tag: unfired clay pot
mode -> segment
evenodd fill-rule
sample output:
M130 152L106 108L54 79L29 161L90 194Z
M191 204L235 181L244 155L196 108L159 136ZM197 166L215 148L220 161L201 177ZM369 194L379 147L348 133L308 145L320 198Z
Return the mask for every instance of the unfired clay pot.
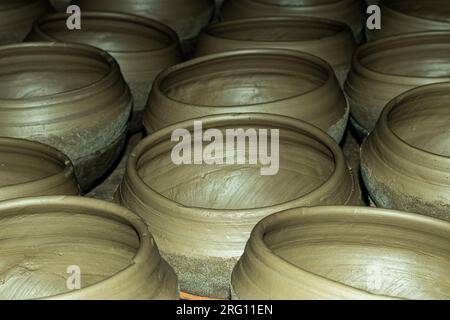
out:
M50 2L55 10L61 12L66 12L68 6L71 4L72 0L50 0Z
M51 6L47 0L16 0L12 1L0 1L0 45L19 42L22 42L31 29L32 24L35 19L51 10Z
M239 49L264 48L282 48L306 52L322 58L332 66L340 83L344 83L350 68L353 53L356 48L356 44L350 29L343 23L317 18L285 17L265 17L224 22L211 25L201 34L197 46L197 56Z
M177 122L213 114L258 112L283 115L307 121L326 131L337 141L341 140L347 125L349 110L347 103L332 69L326 62L312 55L292 50L260 49L249 49L215 54L195 59L169 68L161 73L155 81L144 115L144 125L149 133Z
M0 202L0 272L1 276L0 289L0 299L16 300L29 299L84 300L161 299L178 299L177 279L173 270L160 256L156 243L141 219L125 208L102 201L79 197L54 196L50 197L29 198ZM77 274L80 280L80 290L74 290L68 284L75 286Z
M128 121L132 105L132 100L128 87L122 77L118 65L109 54L93 47L83 45L47 43L28 43L16 45L4 46L0 49L0 136L23 138L38 141L52 146L66 154L74 164L76 174L82 188L86 189L98 178L104 174L116 159L123 146L128 126Z
M450 30L450 2L446 0L384 0L379 3L382 11L382 28L379 30L371 30L367 32L368 39L373 40L388 36L408 33L429 31L438 30Z
M25 140L0 137L0 201L31 196L56 195L79 195L79 188L74 173L73 167L69 159L62 153L46 145L35 142Z
M360 42L363 38L363 32L365 24L365 3L361 0L268 0L226 0L222 7L221 15L224 20L231 20L255 17L272 16L293 16L316 17L329 19L339 21L347 24L352 30L357 41Z
M125 79L128 83L134 99L134 109L131 130L135 131L142 127L142 113L150 92L154 78L164 69L181 61L182 56L178 38L175 32L159 22L145 18L132 15L113 13L83 12L82 30L68 30L66 26L67 14L53 14L38 20L34 25L31 33L27 39L31 41L56 41L73 42L92 45L100 48L111 54L118 62Z
M197 37L202 28L206 26L212 19L214 12L214 0L74 0L73 4L79 5L82 11L111 11L135 14L158 20L168 25L176 31L183 42L191 42Z
M403 212L380 209L341 206L333 207L298 208L272 215L260 222L253 231L244 253L234 270L232 276L232 290L234 299L256 300L261 299L353 299L450 299L450 283L448 275L450 268L450 223L439 220Z
M429 33L420 33L395 36L382 39L360 46L354 56L351 69L345 85L345 91L351 108L352 122L363 137L372 131L385 105L392 99L402 93L418 86L438 82L450 81L450 32L433 32Z
M405 210L435 217L450 221L450 109L448 103L450 99L450 83L445 83L424 86L408 92L390 102L384 111L374 131L362 146L362 170L364 179L372 199L377 206Z
M229 297L229 282L232 269L242 253L251 230L259 220L270 214L294 207L324 204L361 204L361 196L339 146L326 133L303 121L281 116L249 113L211 116L195 119L202 122L203 130L216 129L223 133L227 129L279 129L279 171L274 175L261 175L261 161L258 165L244 164L188 164L176 165L172 160L172 152L177 143L170 140L175 129L184 129L191 133L195 130L191 119L153 133L139 144L130 155L124 180L119 188L118 197L122 204L144 218L156 240L163 256L174 268L178 275L182 291L201 296L224 298ZM233 149L223 157L215 155L226 163L233 158ZM195 144L202 142L194 137ZM188 147L192 142L185 142Z

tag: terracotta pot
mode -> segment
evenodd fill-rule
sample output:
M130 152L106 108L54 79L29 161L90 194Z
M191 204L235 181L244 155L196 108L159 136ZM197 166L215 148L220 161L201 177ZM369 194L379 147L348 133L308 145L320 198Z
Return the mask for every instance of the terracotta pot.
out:
M50 2L53 7L56 11L62 12L66 12L68 6L71 4L72 0L50 0Z
M0 1L0 45L18 42L22 42L31 29L32 24L35 19L51 10L51 7L47 0L16 0L12 1Z
M356 48L356 44L350 29L343 23L317 18L277 17L265 17L242 20L238 20L214 24L208 27L202 34L197 45L197 56L233 50L259 48L290 49L309 53L317 56L328 62L333 68L340 83L344 83L350 68L353 52Z
M440 30L446 30L450 31L450 3L446 0L384 0L379 3L382 11L382 26L381 30L371 30L366 33L369 40L374 40L389 36L409 33L429 31Z
M56 195L78 195L79 191L78 184L75 177L73 167L69 159L62 153L46 145L25 140L0 137L0 201L31 196Z
M224 20L230 20L269 16L289 16L293 15L297 16L325 18L342 22L347 24L352 30L358 42L362 41L365 22L365 5L363 1L357 0L304 0L306 1L290 0L228 0L223 4L221 15Z
M68 30L66 26L67 14L55 14L44 17L35 23L31 33L27 39L31 41L54 41L73 42L92 45L105 50L116 59L124 76L130 87L134 100L134 111L132 121L131 130L136 131L142 128L142 113L151 89L153 81L162 70L181 61L182 56L178 38L175 32L159 22L141 17L130 15L111 13L88 12L83 14L83 24L81 30Z
M325 61L305 53L289 50L261 49L250 49L204 56L170 68L160 74L155 81L144 115L144 125L149 133L175 123L193 118L215 114L257 112L283 115L307 121L326 131L337 141L341 140L347 125L349 108L332 69Z
M450 32L434 32L430 33L420 33L389 37L360 46L354 56L351 69L345 85L345 91L351 108L352 120L359 132L364 136L372 131L385 105L392 99L402 93L416 87L430 83L450 81Z
M75 0L73 3L80 6L82 11L114 11L135 14L158 20L168 25L176 31L183 42L189 42L196 38L203 27L209 23L214 13L214 0L122 0Z
M447 103L450 98L450 83L445 83L424 86L408 92L390 102L384 111L374 131L362 146L362 167L364 179L372 199L377 206L405 210L435 217L450 221L450 112Z
M231 270L242 253L251 230L260 219L275 212L294 207L322 204L361 204L361 196L347 165L340 147L324 132L305 122L291 118L273 115L248 113L211 116L195 119L202 122L203 130L214 128L224 133L226 129L279 129L279 172L275 175L261 176L261 165L240 164L230 165L206 165L175 165L171 158L172 150L177 143L170 140L175 129L184 129L192 133L194 129L192 120L182 122L154 133L145 139L133 150L128 161L126 174L117 195L122 204L144 218L160 247L162 254L175 269L180 279L181 290L194 295L221 298L228 297ZM227 153L228 158L216 156L227 161L234 155Z
M253 231L244 253L233 272L231 284L234 298L247 299L377 299L450 299L450 286L448 282L448 271L450 267L450 224L446 222L403 212L369 208L347 207L316 207L314 208L298 208L275 214L261 221Z
M38 299L75 300L104 299L178 299L177 279L173 270L161 257L153 238L142 221L133 213L122 207L102 201L79 197L52 196L54 197L25 198L0 203L0 244L2 284L0 288L0 298L9 300ZM68 267L78 267L81 289L73 290L68 284L75 285L76 270Z
M74 164L76 174L81 186L84 190L105 173L114 162L124 145L132 103L132 99L127 86L120 73L120 69L115 61L109 54L93 47L73 44L39 43L18 44L0 47L0 76L2 80L0 87L0 136L23 138L37 141L53 146L68 156Z

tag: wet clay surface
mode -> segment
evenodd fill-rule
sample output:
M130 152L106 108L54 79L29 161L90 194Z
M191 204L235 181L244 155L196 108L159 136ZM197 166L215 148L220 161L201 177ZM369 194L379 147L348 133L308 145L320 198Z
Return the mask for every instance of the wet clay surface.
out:
M308 209L296 209L269 217L257 225L243 256L233 272L232 285L235 298L248 299L337 299L448 299L450 295L450 283L447 275L450 265L449 225L441 221L400 212L378 209L343 207L319 207Z

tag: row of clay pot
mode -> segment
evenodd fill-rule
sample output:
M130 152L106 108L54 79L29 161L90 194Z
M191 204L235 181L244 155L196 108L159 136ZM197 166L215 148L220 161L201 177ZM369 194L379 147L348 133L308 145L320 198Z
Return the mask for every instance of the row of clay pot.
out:
M231 295L236 299L450 299L450 287L447 276L450 265L450 224L440 220L402 212L371 208L335 206L331 207L297 208L271 215L259 222L253 230L242 256L234 268L231 278ZM50 197L26 198L0 202L0 246L2 281L0 292L0 299L179 299L177 277L173 270L160 255L157 245L144 222L133 213L122 207L102 201L79 197L54 196ZM80 277L77 290L70 290L68 276L79 271Z

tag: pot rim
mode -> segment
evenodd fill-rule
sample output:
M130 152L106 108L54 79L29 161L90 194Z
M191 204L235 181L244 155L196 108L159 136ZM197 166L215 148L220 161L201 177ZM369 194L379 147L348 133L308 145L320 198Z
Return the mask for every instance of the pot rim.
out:
M391 83L401 83L408 79L413 83L421 83L430 78L426 76L397 75L378 71L362 64L360 61L360 56L367 56L371 55L373 50L380 46L388 44L397 45L400 40L409 40L416 39L415 44L420 43L421 38L425 38L426 36L437 37L442 37L447 36L450 40L450 31L424 31L420 32L415 32L390 36L381 38L364 44L358 47L353 56L352 61L352 69L356 72L364 75L369 78L375 78L381 81ZM450 75L443 77L434 77L430 79L442 79L442 81L450 81Z
M143 220L138 216L129 210L116 204L86 197L66 196L45 196L43 197L34 197L17 199L0 202L0 212L4 211L13 210L13 212L1 213L0 220L5 217L26 213L33 214L40 214L41 212L36 213L21 210L23 208L37 207L52 210L58 209L63 210L67 207L74 214L94 215L123 222L129 224L134 230L139 240L139 246L134 257L127 267L107 278L79 290L73 291L51 296L42 297L37 300L58 299L68 300L80 298L80 294L89 294L89 292L95 292L99 287L117 282L126 281L130 274L136 273L143 264L150 259L151 255L158 251L153 238Z
M43 105L47 105L57 104L82 98L91 95L93 91L96 92L114 82L120 74L120 69L117 62L110 54L105 51L93 46L83 44L54 42L30 42L28 43L22 43L0 46L0 58L3 52L12 52L17 51L21 54L28 54L34 49L41 50L39 49L57 50L57 54L64 55L68 51L77 50L86 54L88 59L98 59L100 63L104 63L108 69L100 79L78 88L49 95L15 99L7 98L0 98L0 110L4 108L21 106L23 108L30 108L39 107ZM51 103L48 102L51 97Z
M299 98L319 91L330 86L333 81L337 82L332 67L324 60L311 54L289 49L244 49L221 52L198 57L183 63L178 64L170 67L161 72L156 78L153 85L151 94L155 96L155 99L168 100L174 103L198 107L217 108L229 108L247 106L251 107L265 105L288 100ZM320 72L326 73L326 79L320 84L314 88L306 92L288 97L258 103L239 105L217 105L195 104L183 101L169 97L162 89L163 82L172 74L178 72L189 72L189 68L200 66L204 63L209 63L213 61L220 63L220 60L227 59L239 60L239 59L256 55L273 56L279 59L294 58L300 60L306 61L320 68Z
M450 27L450 21L446 20L436 19L431 17L427 17L409 14L401 11L399 11L394 8L391 7L389 3L384 0L381 0L379 4L383 11L384 10L388 10L390 14L394 14L397 15L402 18L407 19L412 21L410 22L423 23L438 23L444 25L449 25Z
M436 235L435 231L439 231L439 235L450 239L450 224L445 221L417 214L387 209L366 207L344 206L321 206L317 207L311 207L295 208L276 213L263 219L256 225L251 234L248 244L254 250L258 251L258 256L265 255L271 258L275 266L281 266L280 270L287 270L296 277L308 278L319 284L323 284L336 290L343 291L373 299L402 299L397 297L374 294L319 275L315 273L299 267L274 253L265 243L264 237L269 228L275 228L287 221L292 222L298 219L306 219L310 218L321 221L349 221L353 223L364 222L370 222L392 226L404 226L403 222L408 222L408 229L429 233ZM427 230L423 231L426 224Z
M303 9L316 9L314 8L320 9L327 8L332 9L336 7L340 7L353 2L357 2L354 0L332 0L332 2L325 2L321 4L319 4L313 5L315 4L297 6L293 5L281 5L272 3L268 3L260 0L244 0L250 3L251 3L262 6L275 7L287 8L300 10Z
M20 150L30 150L44 154L59 162L62 168L59 172L43 178L7 186L0 187L0 192L11 192L15 187L20 186L20 188L32 191L37 185L46 184L55 184L59 181L65 180L69 177L73 177L76 182L74 168L72 162L64 153L51 146L38 142L24 139L5 137L0 137L0 148L5 146L14 148Z
M261 17L256 17L222 21L218 23L209 25L203 33L213 38L223 39L231 41L242 42L263 43L286 43L290 44L295 43L300 43L318 41L325 39L337 37L346 32L353 34L349 26L339 21L330 19L306 16L265 16ZM302 24L308 22L316 23L326 28L335 27L338 29L333 35L326 36L315 39L303 40L299 39L295 40L285 40L281 41L275 40L244 40L226 37L211 32L221 31L222 28L233 27L239 28L240 27L258 23L262 24L269 23L274 23L277 22L291 22L293 27L302 27Z
M410 98L418 96L419 93L421 97L426 97L428 93L434 92L438 89L446 89L450 94L450 82L438 82L414 88L403 93L393 99L387 104L382 113L375 129L378 127L386 133L388 137L396 141L398 145L404 147L408 153L419 155L427 155L440 161L444 161L450 164L450 157L431 152L417 147L409 143L396 134L389 124L389 118L393 110L401 106L405 102L409 101Z
M151 50L135 50L131 51L123 50L103 50L111 53L124 54L162 54L177 49L179 42L178 34L169 26L159 21L146 17L133 14L116 12L92 11L88 11L82 13L83 20L92 20L101 19L110 21L112 24L116 19L131 24L143 26L149 29L153 29L166 36L170 41L169 45L159 49ZM44 16L33 22L32 31L36 32L39 36L44 38L48 41L57 42L64 42L64 41L44 31L41 27L45 24L67 19L67 14L63 13L52 13ZM69 42L66 43L81 44L77 42Z
M245 213L248 218L252 217L260 216L261 212L269 209L281 211L288 205L292 207L296 202L316 196L316 194L339 181L341 176L345 174L347 167L345 158L338 144L325 132L311 124L294 118L270 114L252 113L234 114L232 113L207 116L188 120L171 125L155 132L143 139L134 149L130 155L127 164L124 182L130 184L125 180L129 179L133 185L129 187L138 192L150 194L153 199L165 207L187 213L194 217L203 217L206 210L214 214L219 217L229 217L230 213ZM215 124L222 127L228 123L233 123L238 122L243 125L246 123L257 122L261 125L268 124L280 125L280 129L287 128L290 130L309 135L328 149L334 158L334 170L325 182L313 190L306 194L289 201L279 203L275 205L253 208L222 209L187 206L181 203L175 201L163 195L152 188L145 183L138 174L137 164L142 156L152 146L168 140L174 130L184 128L192 128L194 121L202 121L204 127ZM345 203L352 197L351 193Z

